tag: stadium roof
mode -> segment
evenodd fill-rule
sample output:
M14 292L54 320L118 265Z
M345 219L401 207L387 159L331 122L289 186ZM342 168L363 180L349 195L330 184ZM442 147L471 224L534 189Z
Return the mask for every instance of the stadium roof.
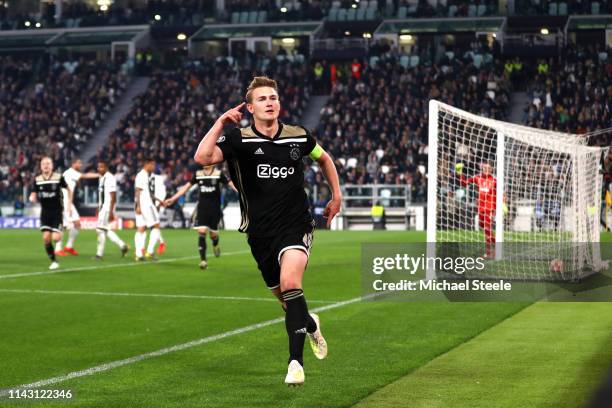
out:
M380 27L376 30L375 34L406 34L429 33L448 33L471 32L496 32L500 31L505 21L505 18L488 18L481 17L477 18L461 18L419 19L397 20L387 20L382 23Z
M597 16L594 15L590 16L571 16L568 21L567 31L587 30L612 29L612 15L605 15Z
M57 29L21 30L0 31L0 50L7 51L22 49L42 49L50 47L93 46L106 46L110 47L113 42L126 41L132 41L149 31L149 26L120 26L118 27L108 27Z
M120 41L130 41L142 32L142 30L126 30L106 31L92 30L90 31L66 32L61 34L49 42L49 46L78 46L105 45L109 45L113 42Z
M227 24L217 25L205 25L190 38L191 41L203 41L208 40L250 37L287 37L310 36L323 23L319 22L299 22L297 23L259 24L229 25Z
M40 49L46 48L46 43L51 39L57 35L53 33L41 34L34 35L30 32L21 31L18 35L10 35L6 36L0 35L0 50L30 49L42 48Z

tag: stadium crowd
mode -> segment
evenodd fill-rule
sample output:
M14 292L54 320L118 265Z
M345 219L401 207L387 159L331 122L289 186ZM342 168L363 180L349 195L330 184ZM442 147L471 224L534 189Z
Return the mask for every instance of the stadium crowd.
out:
M116 66L83 60L49 61L38 59L15 60L10 57L0 57L0 201L11 201L22 192L22 187L29 184L38 168L38 162L42 156L47 155L53 159L57 167L67 168L72 157L81 149L124 90L127 79L121 74Z
M197 167L192 158L194 143L221 113L243 100L243 89L254 73L264 73L278 79L283 106L281 121L299 124L314 87L330 90L330 98L322 109L318 126L312 130L322 146L334 156L343 184L390 184L410 186L412 201L417 202L426 200L427 129L427 100L433 98L483 116L504 120L508 112L512 78L493 48L475 41L467 49L442 52L416 48L411 57L389 47L375 46L367 58L346 63L263 57L247 54L243 59L221 58L214 62L187 60L179 70L153 72L148 90L133 102L132 110L123 118L97 157L107 159L116 172L123 200L130 201L133 194L133 179L144 156L153 156L158 162L157 172L166 176L167 191L171 192L188 180ZM66 167L70 158L80 149L125 87L126 78L114 66L84 61L55 61L51 63L2 57L0 80L0 201L13 202L30 180L37 161L43 154L50 154L58 167ZM525 112L525 123L531 126L582 133L611 127L612 93L610 60L599 49L570 47L560 60L542 61L522 77L535 78L528 86L530 103ZM323 202L329 193L316 166L306 164L306 182L319 193L310 195L313 202ZM601 135L593 139L600 144L610 144L610 135ZM421 59L415 64L411 58L416 55Z
M534 72L533 79L528 88L529 104L525 110L524 123L529 126L570 133L585 134L612 127L612 52L603 50L593 45L585 47L569 46L562 57L557 59L541 60ZM596 144L610 144L612 136L603 134L594 138Z
M502 64L493 62L490 58L476 66L473 49L468 49L460 56L444 55L436 63L410 66L405 61L402 55L391 49L372 61L376 64L361 64L356 61L337 78L329 100L322 110L317 132L318 139L335 158L343 183L354 184L368 184L372 183L409 185L413 201L424 201L426 197L425 167L427 163L428 99L433 98L483 116L505 119L509 105L510 84ZM310 181L321 182L320 174L309 172Z

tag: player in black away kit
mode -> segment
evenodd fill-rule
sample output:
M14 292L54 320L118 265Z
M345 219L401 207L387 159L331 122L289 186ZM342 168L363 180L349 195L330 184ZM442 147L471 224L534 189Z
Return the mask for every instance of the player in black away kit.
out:
M245 102L226 112L218 119L199 144L194 160L203 165L212 165L224 161L228 162L231 178L239 191L242 216L240 231L247 233L249 245L267 286L282 303L286 313L285 322L289 340L289 364L285 384L302 384L304 380L303 362L302 358L304 343L307 334L316 357L322 360L327 354L327 345L321 334L318 316L309 313L302 288L302 278L307 264L313 237L314 224L304 189L303 156L308 156L317 161L331 189L333 197L326 207L324 214L329 225L333 217L340 211L341 195L337 172L332 160L304 127L284 124L278 120L280 105L276 82L266 77L255 77L249 86ZM253 116L253 125L243 128L235 128L224 134L223 125L238 124L242 118L241 109L245 106Z
M63 219L63 203L62 188L66 189L69 195L72 194L61 174L53 172L53 163L50 157L43 157L40 163L41 170L41 174L35 177L30 196L30 201L34 203L38 201L41 205L40 226L46 251L51 262L49 269L53 270L58 268L59 264L56 261L54 250L54 242L59 242L61 238ZM70 197L68 202L72 202L72 197Z
M185 184L170 198L164 201L165 206L169 207L181 196L185 194L193 185L198 185L198 203L193 215L193 228L197 230L199 235L198 240L198 244L200 256L200 268L205 270L207 266L206 255L206 234L209 233L213 246L213 250L215 257L219 257L221 252L219 241L218 225L222 217L221 200L221 185L227 185L235 189L232 182L228 180L224 174L213 166L206 166L201 170L199 170L194 173L190 181Z

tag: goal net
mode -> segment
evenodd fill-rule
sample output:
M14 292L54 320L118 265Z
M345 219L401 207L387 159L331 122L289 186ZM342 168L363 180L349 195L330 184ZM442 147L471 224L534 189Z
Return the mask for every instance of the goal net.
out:
M429 103L429 142L427 227L428 257L455 256L485 257L485 269L467 272L466 277L569 281L579 280L603 268L599 245L599 218L602 180L598 170L603 149L587 146L585 137L530 128L478 116L433 100ZM427 278L453 275L452 271L436 270L428 265Z

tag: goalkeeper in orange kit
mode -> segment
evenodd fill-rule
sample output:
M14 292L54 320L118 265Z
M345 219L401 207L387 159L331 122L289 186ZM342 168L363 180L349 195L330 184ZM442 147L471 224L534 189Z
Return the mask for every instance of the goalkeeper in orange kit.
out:
M495 216L496 204L496 197L497 184L496 179L492 174L492 166L486 161L481 163L480 167L481 173L467 179L462 173L463 169L463 163L459 163L455 165L455 170L462 186L467 186L474 183L478 188L477 211L478 209L479 227L484 231L485 237L486 251L485 256L492 259L495 255L495 238L493 230L493 224Z

